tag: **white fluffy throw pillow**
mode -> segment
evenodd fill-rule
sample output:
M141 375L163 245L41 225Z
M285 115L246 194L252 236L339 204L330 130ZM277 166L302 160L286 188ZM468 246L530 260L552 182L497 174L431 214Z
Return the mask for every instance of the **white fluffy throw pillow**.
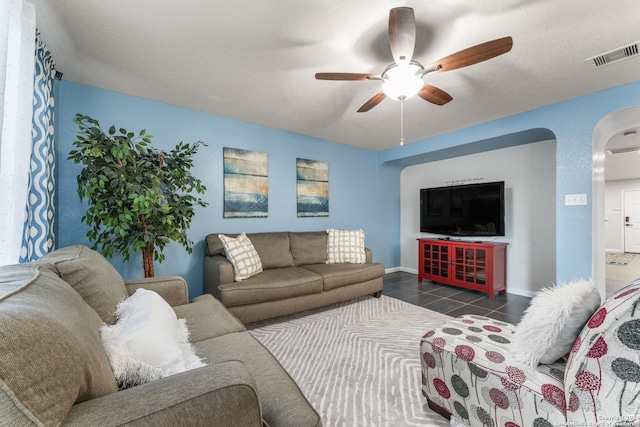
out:
M564 285L553 288L545 288L538 292L531 302L515 331L511 352L517 362L526 367L535 368L539 363L548 364L554 362L569 352L582 329L590 317L598 308L600 304L600 295L593 282L584 280L576 280Z
M362 264L366 263L365 243L364 230L345 230L327 229L328 236L327 241L327 264L340 263Z
M249 278L263 271L262 262L252 242L247 236L245 232L243 232L235 238L229 237L219 233L218 236L222 242L225 250L226 257L232 263L234 270L234 281L240 281Z
M185 319L178 319L170 305L155 292L144 289L137 289L135 293L120 303L116 311L117 322L113 325L104 324L101 329L102 340L116 378L122 389L206 365L196 354L188 340L189 334Z

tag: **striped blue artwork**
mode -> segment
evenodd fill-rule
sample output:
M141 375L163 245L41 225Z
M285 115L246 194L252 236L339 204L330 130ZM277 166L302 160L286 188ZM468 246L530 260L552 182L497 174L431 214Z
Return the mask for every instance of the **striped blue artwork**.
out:
M255 217L268 217L268 153L224 147L223 152L224 176L224 218Z
M329 183L328 162L324 161L311 160L298 158L296 162L297 190L297 217L325 217L329 215Z
M55 70L55 65L51 53L42 42L38 34L36 37L34 95L32 128L33 142L28 183L29 189L23 229L23 237L19 262L23 263L38 259L45 254L55 248L55 208L54 204L55 196L54 104L54 94L53 89Z

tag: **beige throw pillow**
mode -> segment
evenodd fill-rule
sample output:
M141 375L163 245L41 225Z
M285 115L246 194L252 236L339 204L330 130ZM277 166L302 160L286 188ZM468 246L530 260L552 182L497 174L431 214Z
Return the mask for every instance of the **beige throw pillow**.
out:
M232 263L234 270L234 281L240 281L249 278L263 271L262 263L260 258L251 241L244 232L234 238L229 237L222 234L218 235L224 246L227 259Z
M327 241L327 264L342 263L362 264L366 262L366 258L364 240L364 230L345 230L327 229L328 236Z

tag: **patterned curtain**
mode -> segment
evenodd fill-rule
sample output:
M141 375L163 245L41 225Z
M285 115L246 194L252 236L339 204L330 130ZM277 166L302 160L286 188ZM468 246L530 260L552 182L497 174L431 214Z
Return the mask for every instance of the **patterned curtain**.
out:
M20 259L21 263L35 260L55 248L55 232L54 228L55 220L55 180L54 121L54 97L53 88L55 72L55 65L51 53L42 42L40 38L36 33L34 96L33 101L33 147L31 155L28 189L28 195Z

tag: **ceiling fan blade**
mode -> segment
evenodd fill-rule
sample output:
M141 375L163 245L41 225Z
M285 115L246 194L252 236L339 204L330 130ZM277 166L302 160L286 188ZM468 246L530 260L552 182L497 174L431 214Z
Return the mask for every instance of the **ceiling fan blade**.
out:
M414 52L416 35L416 28L415 17L413 9L408 7L398 7L390 10L389 17L389 39L390 47L394 60L397 65L406 64L410 63Z
M453 99L448 93L434 86L429 85L425 84L418 94L423 99L437 105L443 105L449 102Z
M506 37L487 42L470 47L443 58L429 65L427 69L440 66L435 72L442 72L449 71L475 64L501 55L510 51L513 44L512 37Z
M379 75L370 74L352 73L316 73L315 78L319 80L335 80L346 81L371 80L378 80L382 77Z
M386 97L385 93L381 91L375 95L361 106L359 110L356 112L366 112L368 111L377 105L385 99Z

